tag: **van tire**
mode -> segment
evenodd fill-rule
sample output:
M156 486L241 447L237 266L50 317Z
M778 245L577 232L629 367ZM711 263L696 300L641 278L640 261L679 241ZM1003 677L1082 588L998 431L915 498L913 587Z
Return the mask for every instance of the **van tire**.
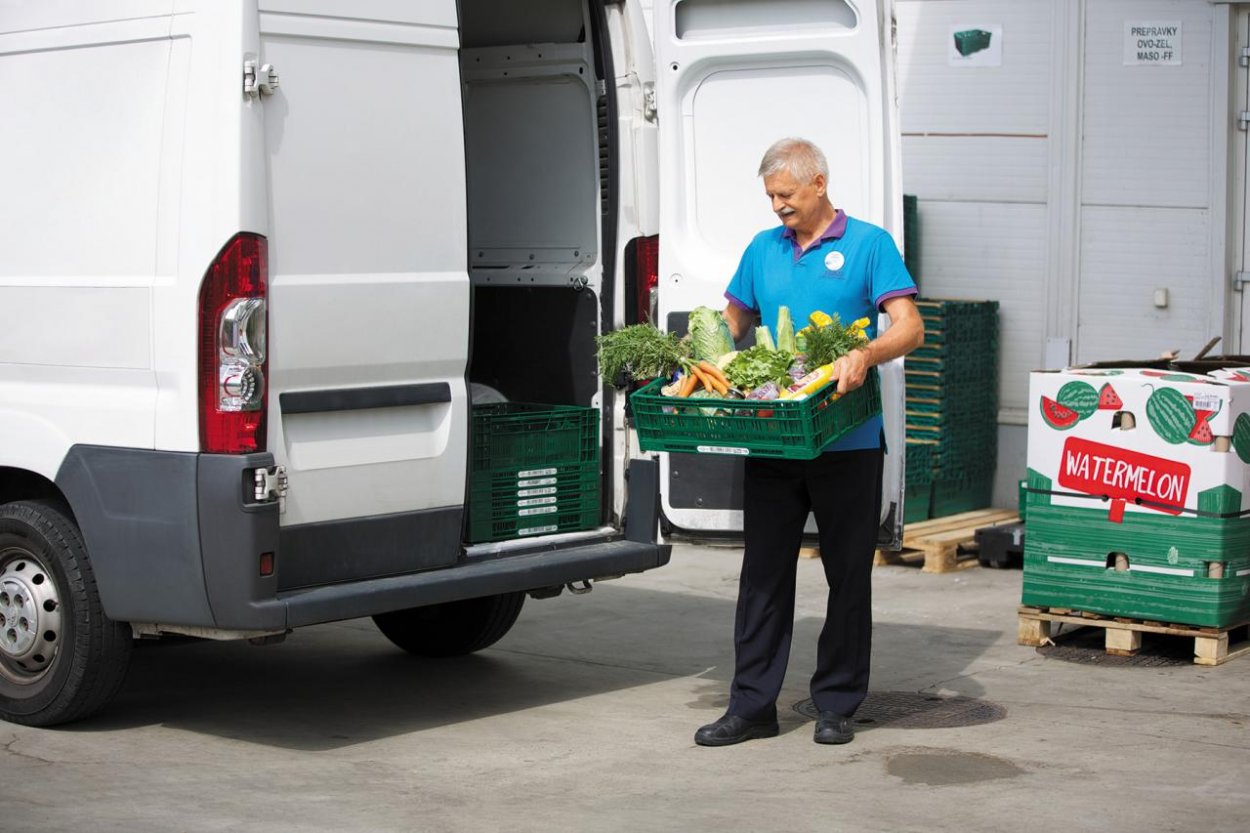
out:
M0 717L11 722L35 726L50 726L83 718L102 708L120 688L129 662L133 641L129 624L110 621L104 614L83 539L66 506L52 501L21 501L0 505L0 610L8 620L0 637ZM25 632L17 632L24 622Z
M489 647L505 635L516 621L525 601L525 593L519 592L470 599L401 610L374 616L374 621L382 633L397 646L414 655L426 657L449 657L465 655Z

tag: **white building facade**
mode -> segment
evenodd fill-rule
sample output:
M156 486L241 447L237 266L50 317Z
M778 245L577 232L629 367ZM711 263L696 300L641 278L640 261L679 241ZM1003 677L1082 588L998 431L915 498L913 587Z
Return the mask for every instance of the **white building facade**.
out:
M1250 271L1245 262L1246 217L1247 5L1195 0L895 0L904 191L919 198L921 294L932 297L1000 301L1000 426L996 505L1014 505L1016 480L1023 475L1028 371L1098 360L1148 358L1173 349L1190 358L1218 335L1217 353L1249 353L1240 277Z

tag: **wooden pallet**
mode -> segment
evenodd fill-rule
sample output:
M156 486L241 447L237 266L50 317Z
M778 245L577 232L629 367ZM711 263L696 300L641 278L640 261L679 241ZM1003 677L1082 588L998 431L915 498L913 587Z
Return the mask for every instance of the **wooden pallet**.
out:
M1040 608L1021 606L1019 610L1018 644L1035 647L1051 643L1051 623L1067 623L1079 626L1104 628L1105 634L1105 649L1108 654L1119 656L1132 656L1141 649L1143 633L1153 633L1192 638L1194 642L1194 663L1206 666L1217 666L1250 651L1250 621L1219 628L1164 623L1155 621L1113 617L1062 608Z
M943 573L978 565L975 532L980 528L1019 522L1018 514L1015 510L999 509L982 509L905 525L901 552L877 550L873 565L886 565L922 563L922 572Z

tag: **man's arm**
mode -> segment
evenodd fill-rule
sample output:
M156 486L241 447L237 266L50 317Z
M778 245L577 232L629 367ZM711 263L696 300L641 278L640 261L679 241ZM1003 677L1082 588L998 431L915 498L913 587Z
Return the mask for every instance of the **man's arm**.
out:
M722 313L723 318L727 321L733 340L737 342L744 338L754 322L754 313L744 309L731 301Z
M838 393L843 394L862 386L870 368L906 354L923 344L924 338L923 321L911 295L887 299L882 306L891 319L891 326L871 342L838 359L834 364L833 375L838 381Z

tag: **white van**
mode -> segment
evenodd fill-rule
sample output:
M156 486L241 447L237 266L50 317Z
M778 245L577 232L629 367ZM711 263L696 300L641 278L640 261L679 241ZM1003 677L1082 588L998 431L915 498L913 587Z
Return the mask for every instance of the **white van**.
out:
M719 166L714 137L660 139L656 121L688 127L680 86L660 81L642 12L634 0L106 0L2 0L0 13L0 312L0 717L42 726L80 718L103 706L121 684L133 639L171 633L272 643L299 626L370 615L398 646L424 656L463 653L489 646L512 626L524 600L666 564L671 548L658 541L660 462L638 454L625 424L623 399L598 378L593 338L605 329L718 301L738 241L712 237L717 253L681 230L694 206L680 159ZM468 517L475 392L500 400L593 408L600 498L589 528L571 532L536 527L507 539L473 544ZM792 51L799 67L836 59L843 77L862 77L835 49L811 50L828 12L805 0L676 0L656 15L682 28L671 49L703 45L687 66L661 45L661 69L680 85L696 67L734 73L729 56L744 56L761 83L783 83ZM837 1L832 25L877 43L869 73L885 73L881 8ZM872 161L859 215L880 222L898 208L879 194L882 136L872 132L873 147L848 164ZM781 122L765 132L743 111L736 130L751 141L728 161L758 157L767 137L808 127ZM878 131L889 89L856 110ZM686 249L679 257L659 250L662 228ZM753 182L753 163L723 173Z

